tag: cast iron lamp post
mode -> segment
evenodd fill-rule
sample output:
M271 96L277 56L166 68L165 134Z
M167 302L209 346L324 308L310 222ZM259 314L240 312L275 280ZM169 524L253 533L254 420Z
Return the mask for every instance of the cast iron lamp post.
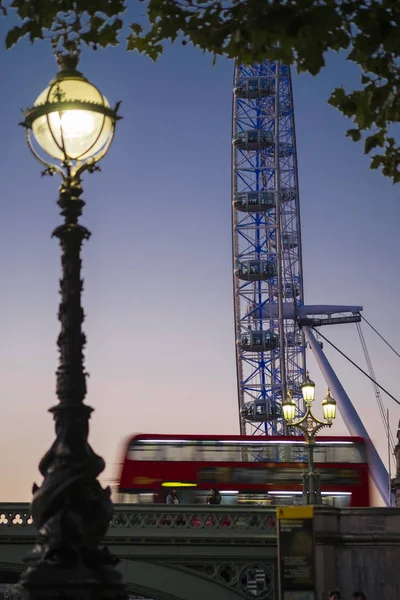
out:
M318 431L325 427L331 427L336 415L336 401L331 397L329 387L327 393L322 402L324 421L322 421L313 415L311 408L315 395L315 383L310 380L308 371L307 370L306 379L302 385L302 393L306 407L306 411L303 417L295 422L296 404L289 392L287 397L282 406L284 417L290 427L298 428L302 433L304 437L308 452L308 469L303 474L303 490L302 499L304 504L322 504L319 472L314 469L314 457L315 437Z
M83 352L86 340L82 328L84 314L81 304L82 281L80 252L83 241L89 238L90 232L78 222L85 204L82 198L81 176L84 171L98 170L97 163L106 153L112 141L116 124L118 105L113 109L101 92L77 71L78 53L58 56L60 71L30 109L24 111L24 121L29 145L36 158L46 166L44 174L60 173L62 180L58 204L65 222L54 230L53 235L59 239L62 252L62 277L60 281L61 301L58 314L62 329L58 337L59 359L56 390L59 401L58 405L50 409L55 421L56 440L40 462L39 469L44 478L41 486L33 486L32 514L38 533L36 545L26 559L28 566L20 581L20 589L24 597L42 599L68 598L114 600L123 595L122 578L114 565L119 561L100 545L109 525L113 510L109 488L103 489L97 479L105 465L103 459L94 453L88 442L89 420L92 409L84 403L86 392L86 376ZM41 150L48 156L43 158Z

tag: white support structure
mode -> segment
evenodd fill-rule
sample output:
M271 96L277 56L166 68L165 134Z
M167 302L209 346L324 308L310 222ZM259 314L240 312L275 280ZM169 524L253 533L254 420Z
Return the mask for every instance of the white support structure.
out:
M355 408L340 382L309 326L303 326L303 330L307 341L311 348L327 384L330 388L336 400L339 411L351 435L365 438L367 445L371 476L386 506L390 506L390 500L388 497L388 484L389 476L386 468L368 434Z

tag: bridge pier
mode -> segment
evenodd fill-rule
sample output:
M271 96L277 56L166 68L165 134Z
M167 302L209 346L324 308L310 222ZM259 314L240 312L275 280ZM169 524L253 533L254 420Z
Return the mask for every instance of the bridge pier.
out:
M154 564L142 561L136 561L122 560L118 567L124 578L128 591L138 595L159 600L214 600L239 600L243 597L235 588L221 585L192 572L185 572L184 568L178 569L178 577L176 567L160 563Z

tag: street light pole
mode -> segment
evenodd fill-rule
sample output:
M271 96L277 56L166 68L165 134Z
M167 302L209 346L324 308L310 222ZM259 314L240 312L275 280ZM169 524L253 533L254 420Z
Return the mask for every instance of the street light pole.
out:
M309 497L310 499L308 503L315 504L311 501L314 497L314 462L313 458L314 448L314 443L307 443L308 457L308 477ZM319 502L315 502L316 505Z
M303 474L303 489L302 498L303 504L322 504L320 484L320 475L314 466L314 451L316 434L322 429L326 427L331 427L336 414L336 402L330 394L329 388L326 396L322 402L324 417L324 422L313 415L311 408L315 395L315 384L310 380L308 370L305 381L302 385L302 392L306 407L306 411L303 417L295 422L296 402L292 399L289 391L286 399L282 406L284 415L289 427L297 428L302 432L307 448L308 465L307 470Z
M24 112L24 121L29 145L33 153L46 167L44 174L60 173L62 180L58 204L65 222L54 230L53 235L60 240L62 275L60 282L61 299L58 316L61 324L61 331L58 337L59 359L56 390L59 404L50 409L55 421L56 440L40 462L39 469L44 478L41 486L33 485L32 515L38 534L36 545L25 560L29 567L22 575L19 586L23 597L32 600L56 598L91 600L115 600L123 597L122 577L115 567L118 560L105 548L100 547L109 525L113 511L109 488L103 489L96 478L105 468L104 460L93 451L88 442L89 420L92 408L84 404L87 374L84 367L84 350L86 339L82 329L84 314L81 303L83 284L81 276L81 249L83 241L89 239L90 232L78 222L85 204L82 198L81 174L85 171L91 172L99 168L95 165L110 147L114 134L118 105L112 110L102 93L77 71L78 54L59 56L60 72L36 101L33 107ZM54 164L41 156L36 146L45 151L47 155L60 162Z

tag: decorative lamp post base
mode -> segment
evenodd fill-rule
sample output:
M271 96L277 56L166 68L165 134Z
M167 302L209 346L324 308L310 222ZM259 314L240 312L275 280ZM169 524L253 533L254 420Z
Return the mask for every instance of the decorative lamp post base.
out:
M122 600L126 598L121 574L114 567L110 566L97 569L90 569L84 565L67 568L47 563L42 563L34 567L29 567L22 577L17 587L20 594L21 600L107 600Z

